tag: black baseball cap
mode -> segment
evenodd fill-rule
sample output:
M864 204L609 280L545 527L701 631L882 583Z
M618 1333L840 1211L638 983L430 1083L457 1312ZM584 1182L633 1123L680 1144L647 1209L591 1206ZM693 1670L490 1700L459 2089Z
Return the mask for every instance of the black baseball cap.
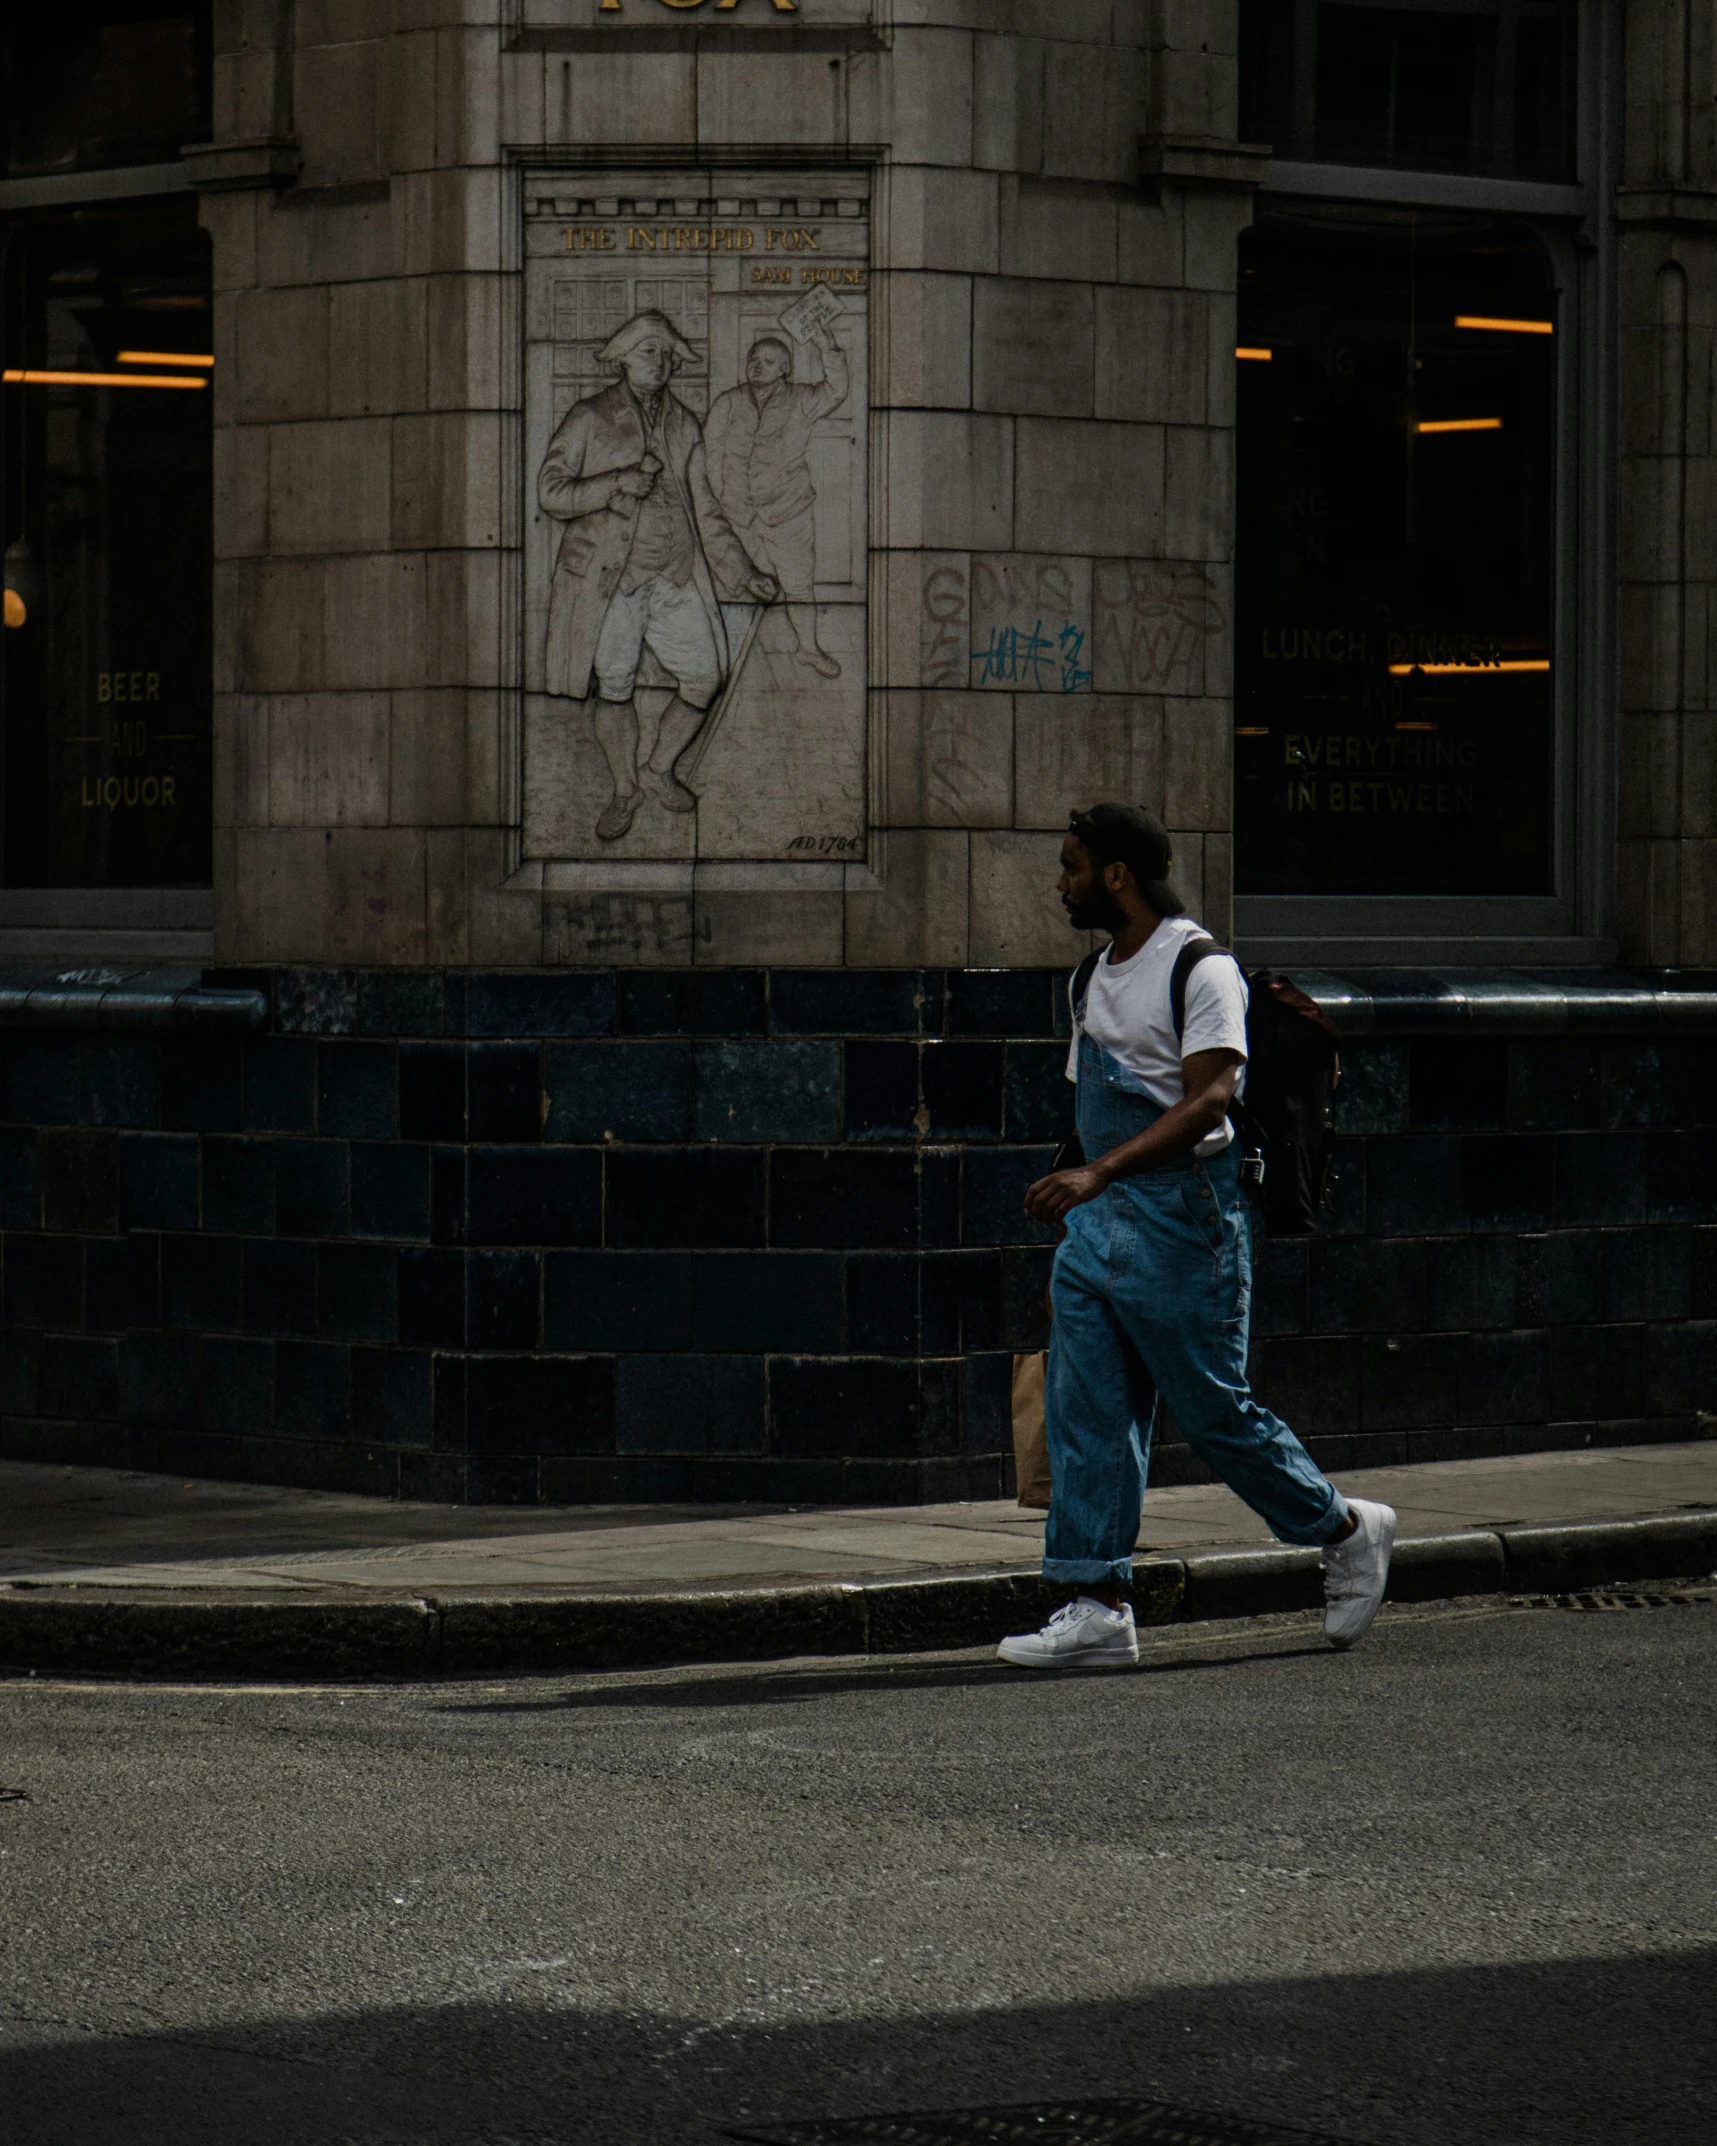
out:
M1100 867L1115 862L1125 863L1142 892L1166 882L1173 863L1172 842L1158 816L1138 805L1116 802L1102 802L1070 814L1069 830Z

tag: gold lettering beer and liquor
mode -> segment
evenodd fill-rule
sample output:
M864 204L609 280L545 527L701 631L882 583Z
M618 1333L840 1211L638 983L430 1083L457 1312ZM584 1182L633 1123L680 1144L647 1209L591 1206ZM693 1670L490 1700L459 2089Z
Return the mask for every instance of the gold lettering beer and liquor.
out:
M85 776L81 778L80 801L82 808L110 812L137 810L177 810L176 779L173 775L131 775Z
M97 669L93 682L94 715L58 741L73 757L69 787L82 810L105 813L178 811L180 773L163 771L181 757L178 749L197 742L170 704L172 693L159 668Z

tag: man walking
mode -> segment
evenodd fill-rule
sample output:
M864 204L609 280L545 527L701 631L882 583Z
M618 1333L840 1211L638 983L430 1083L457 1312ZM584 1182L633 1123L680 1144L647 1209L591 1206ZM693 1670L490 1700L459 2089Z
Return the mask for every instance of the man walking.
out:
M1112 934L1075 1014L1069 1062L1083 1162L1033 1183L1024 1203L1032 1218L1065 1232L1054 1262L1046 1421L1053 1484L1043 1577L1078 1590L1042 1631L1002 1641L1001 1657L1024 1667L1075 1668L1137 1662L1137 1631L1119 1590L1130 1581L1158 1397L1166 1401L1194 1451L1264 1520L1278 1540L1323 1548L1327 1637L1340 1648L1358 1642L1382 1603L1397 1518L1390 1507L1343 1497L1316 1467L1289 1427L1251 1397L1246 1373L1254 1216L1228 1111L1242 1090L1247 1051L1245 979L1232 958L1204 958L1187 975L1183 1032L1176 1036L1169 988L1178 953L1202 933L1168 883L1173 851L1160 821L1139 807L1106 802L1073 816L1061 852L1060 896L1074 929Z

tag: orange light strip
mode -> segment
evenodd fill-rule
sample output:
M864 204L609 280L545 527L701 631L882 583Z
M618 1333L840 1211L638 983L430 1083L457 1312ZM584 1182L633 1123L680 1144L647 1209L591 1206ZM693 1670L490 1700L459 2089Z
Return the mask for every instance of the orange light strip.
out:
M6 369L0 377L7 384L43 384L196 390L206 389L208 382L202 378L177 375L155 375L24 369Z
M1455 316L1455 326L1461 329L1550 335L1554 333L1554 323L1550 321L1480 316Z
M1500 673L1543 673L1551 670L1549 659L1507 659L1491 663L1405 663L1391 664L1388 669L1391 676L1409 676L1416 672L1426 675L1490 675Z
M211 369L215 361L212 354L193 354L147 351L120 350L117 354L118 362Z
M1501 430L1503 422L1500 417L1472 418L1417 421L1414 430L1421 434L1437 434Z
M1236 346L1235 359L1267 362L1273 360L1273 349L1261 346Z

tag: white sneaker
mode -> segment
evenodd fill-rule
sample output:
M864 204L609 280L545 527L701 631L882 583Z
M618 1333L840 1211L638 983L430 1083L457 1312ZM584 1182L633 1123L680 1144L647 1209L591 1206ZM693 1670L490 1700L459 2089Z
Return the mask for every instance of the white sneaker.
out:
M1055 1612L1040 1632L1009 1637L1001 1642L998 1651L1001 1659L1019 1666L1054 1669L1131 1666L1138 1662L1138 1648L1133 1610L1127 1604L1113 1611L1091 1598L1083 1596Z
M1365 1635L1382 1604L1387 1586L1391 1554L1397 1526L1397 1514L1389 1506L1355 1498L1347 1502L1358 1523L1352 1535L1322 1547L1326 1602L1325 1634L1332 1644L1341 1650L1352 1647Z

